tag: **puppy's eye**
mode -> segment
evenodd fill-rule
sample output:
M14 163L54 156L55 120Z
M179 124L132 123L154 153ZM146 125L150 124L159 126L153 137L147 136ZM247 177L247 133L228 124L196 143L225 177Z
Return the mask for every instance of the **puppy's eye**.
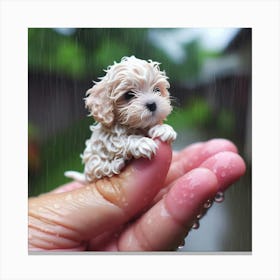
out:
M160 94L161 94L160 88L159 87L155 87L153 90L153 92Z
M124 99L127 101L131 100L135 95L133 94L135 93L128 91L130 92L126 92L124 95Z

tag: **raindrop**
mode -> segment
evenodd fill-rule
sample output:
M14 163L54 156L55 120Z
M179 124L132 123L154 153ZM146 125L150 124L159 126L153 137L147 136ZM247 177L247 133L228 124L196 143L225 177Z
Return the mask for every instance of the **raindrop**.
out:
M198 229L200 225L198 220L197 220L193 223L192 228L193 229Z
M224 193L220 191L218 192L217 193L214 199L216 201L214 202L220 203L224 201Z
M205 209L209 209L212 205L212 201L211 200L207 200L204 204L203 206Z

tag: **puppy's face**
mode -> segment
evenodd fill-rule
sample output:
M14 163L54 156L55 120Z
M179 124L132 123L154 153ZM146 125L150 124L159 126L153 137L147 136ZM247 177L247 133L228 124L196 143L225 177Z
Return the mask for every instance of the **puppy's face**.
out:
M102 85L105 89L103 98L106 95L106 100L99 107L99 112L102 105L109 115L108 113L110 103L112 107L110 110L113 119L110 124L117 123L132 128L147 129L157 124L162 123L165 118L169 115L172 109L168 92L169 84L166 76L164 72L160 71L158 62L141 60L133 57L124 57L120 63L116 63L108 68L106 76L92 88ZM89 96L85 102L91 101L91 92L89 92ZM91 102L88 102L88 106L92 112L95 108L89 106ZM94 111L92 114L95 117Z
M162 122L170 113L172 109L170 102L168 88L170 87L164 72L160 71L158 64L152 61L148 62L134 58L131 58L115 69L119 68L118 75L118 86L114 88L112 96L115 97L115 113L117 121L121 124L134 128L141 128L146 129Z

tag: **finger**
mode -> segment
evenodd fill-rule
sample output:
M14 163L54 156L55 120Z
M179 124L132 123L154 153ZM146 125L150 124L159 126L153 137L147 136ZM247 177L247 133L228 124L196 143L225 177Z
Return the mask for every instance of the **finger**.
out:
M76 181L71 181L73 182L67 183L51 191L50 193L58 193L71 191L77 189L78 189L84 186L84 185Z
M113 230L105 232L100 235L96 237L91 239L89 242L87 250L90 251L116 251L116 249L112 250L113 249L109 249L110 245L115 247L115 244L119 237L122 232L126 226L127 225L121 225L120 227L116 228Z
M208 158L217 153L224 151L231 151L237 153L237 149L235 145L231 142L225 139L214 139L209 141L193 144L189 146L180 152L174 155L174 158L172 159L172 163L165 182L165 186L169 184L192 169L197 167Z
M204 143L206 142L198 142L189 145L183 149L179 151L173 151L172 159L172 163L173 163L178 160L180 160L182 156L188 156L189 153L192 153L192 151L196 151L197 147L198 149L206 144Z
M202 155L197 158L197 164L205 158L210 157L221 150L222 151L227 150L237 152L237 148L230 141L222 139L215 139L205 142L206 143L201 142L193 144L189 146L183 150L179 152L173 152L172 157L172 163L177 162L181 167L182 161L191 159L190 160L198 154ZM113 231L99 237L91 240L91 248L100 250L100 245L103 249L103 243L107 243L108 239L116 239L117 237L116 231ZM163 195L168 192L172 184L164 188L160 189L159 193L156 195L151 204L151 206L155 204L162 199ZM187 172L189 170L183 165L184 172ZM147 209L143 209L143 212ZM172 169L172 164L171 167Z
M137 221L134 225L127 229L127 230L119 240L118 245L118 249L122 251L148 251L173 250L178 247L179 244L187 233L193 222L193 219L203 203L209 198L214 196L218 188L217 181L215 174L209 170L200 168L192 171L179 179L164 199L160 201Z
M203 168L194 169L177 180L167 195L155 205L134 224L127 229L120 238L115 248L111 243L111 248L128 251L138 251L169 250L177 248L191 227L197 214L203 209L203 205L206 200L213 198L218 190L223 190L243 175L245 171L245 165L243 159L237 154L230 152L226 152L220 154L212 159L205 162Z
M200 165L200 167L208 168L210 170L215 174L218 180L219 184L219 191L225 191L227 187L237 180L239 178L244 175L246 170L246 166L242 158L238 155L232 152L221 152L209 158Z
M172 182L178 178L182 176L192 169L200 166L202 162L214 155L220 152L226 151L230 151L236 153L238 152L236 146L231 142L225 139L213 139L206 142L201 142L193 144L184 149L180 152L173 154L173 156L171 164L165 183L164 182L165 187L161 189L154 199L152 203L154 204L162 198L164 194L168 192Z
M46 194L29 200L29 226L31 229L30 245L37 248L52 249L75 247L80 246L81 242L88 239L110 230L127 221L140 210L144 207L149 204L164 182L171 160L171 151L170 146L165 143L158 142L159 147L155 156L150 160L142 158L133 162L119 175L102 179L96 182L80 188L67 192Z

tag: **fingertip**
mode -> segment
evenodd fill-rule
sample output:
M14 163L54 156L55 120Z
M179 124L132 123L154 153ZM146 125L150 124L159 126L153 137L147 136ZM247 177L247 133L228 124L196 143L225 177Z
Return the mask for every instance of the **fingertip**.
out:
M218 182L215 174L210 170L206 168L198 168L191 171L185 175L178 179L165 198L166 206L172 215L178 220L187 223L191 221L204 202L208 199L214 197L218 189Z
M209 158L201 164L201 167L207 168L213 172L216 176L218 180L220 190L224 190L230 185L237 180L242 176L243 176L246 171L246 166L244 160L236 153L227 151L225 152L221 152Z
M126 211L132 214L147 206L153 199L158 192L163 186L169 169L172 157L172 150L170 145L164 142L158 141L160 140L155 140L158 146L156 153L150 160L146 158L142 158L134 160L127 167L120 175L122 180L122 185L127 204Z
M212 139L206 142L205 145L203 152L208 154L211 155L218 152L227 151L238 153L238 150L235 144L229 140L228 139L218 138L214 138L216 139Z
M168 170L169 167L171 162L172 156L172 150L170 145L157 139L155 141L158 147L155 154L151 159L143 158L138 159L133 161L131 165L132 168L137 172L147 172L151 173L155 171L154 169L157 169L162 170L163 173Z

